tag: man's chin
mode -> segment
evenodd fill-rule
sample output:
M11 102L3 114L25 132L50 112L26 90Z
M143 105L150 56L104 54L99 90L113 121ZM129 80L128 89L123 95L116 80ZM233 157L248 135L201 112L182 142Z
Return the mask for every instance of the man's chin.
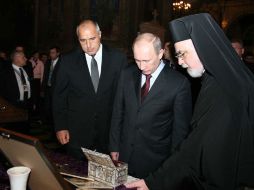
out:
M83 48L83 51L87 54L91 56L96 54L97 53L93 50L84 50Z
M146 72L142 71L142 74L147 75L151 74L149 73L151 72Z

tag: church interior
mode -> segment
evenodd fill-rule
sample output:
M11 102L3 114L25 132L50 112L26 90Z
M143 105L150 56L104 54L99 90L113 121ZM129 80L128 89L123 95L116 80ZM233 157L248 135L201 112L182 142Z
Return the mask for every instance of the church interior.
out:
M169 33L169 22L177 18L198 13L210 13L225 33L229 40L238 39L243 42L245 51L242 58L254 66L254 0L145 0L12 0L12 1L0 1L0 54L5 53L6 57L11 57L11 53L16 46L24 46L26 56L28 59L37 51L43 54L47 54L51 48L56 46L60 48L61 55L69 52L79 45L77 37L77 26L83 19L91 19L97 22L100 26L102 43L126 53L129 62L133 61L132 45L134 40L138 34L147 32L155 34L160 37L163 45L171 41ZM34 143L31 152L39 152L38 155L48 155L42 157L47 166L46 171L53 171L57 168L63 173L69 170L83 174L88 171L83 169L88 164L73 159L65 155L65 145L63 146L59 143L55 135L52 123L43 122L41 110L37 110L29 116L29 132L26 132L35 139L28 138L29 146ZM9 126L18 121L28 120L27 113L11 105L0 97L0 132L6 133L2 128ZM0 156L0 189L10 189L9 178L6 172L6 168L10 167L10 163L2 156ZM48 180L59 181L55 184L61 188L63 181L58 179L58 174ZM27 136L13 135L17 141ZM43 92L39 92L39 99L43 102L44 95ZM0 146L6 146L1 141L0 135ZM53 167L49 162L53 161L55 163ZM195 79L191 82L196 83ZM74 189L73 187L69 188L65 189ZM245 190L251 190L246 187Z
M0 40L2 49L9 50L18 43L24 44L31 53L35 49L44 50L53 44L58 44L64 52L70 51L77 43L75 31L77 25L82 19L91 18L97 21L100 25L102 32L102 37L105 42L114 46L128 51L131 47L132 41L139 32L156 29L158 27L158 33L163 37L163 41L169 41L168 28L168 22L172 19L186 15L203 12L207 12L211 14L223 28L229 38L241 38L249 50L253 49L253 16L254 10L253 1L249 0L238 1L234 0L188 0L184 1L164 0L139 0L135 1L121 0L73 0L50 0L46 1L38 0L15 0L11 2L7 1L1 1L1 17L0 19L2 27ZM177 5L180 1L182 4Z

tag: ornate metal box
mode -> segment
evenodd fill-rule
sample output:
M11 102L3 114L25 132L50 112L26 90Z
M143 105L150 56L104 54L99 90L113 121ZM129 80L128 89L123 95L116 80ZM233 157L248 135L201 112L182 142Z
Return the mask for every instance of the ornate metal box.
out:
M124 183L127 181L128 171L128 165L125 163L112 161L109 155L104 154L93 151L88 149L82 148L82 150L88 160L88 177L95 179L95 180L106 184L115 187Z

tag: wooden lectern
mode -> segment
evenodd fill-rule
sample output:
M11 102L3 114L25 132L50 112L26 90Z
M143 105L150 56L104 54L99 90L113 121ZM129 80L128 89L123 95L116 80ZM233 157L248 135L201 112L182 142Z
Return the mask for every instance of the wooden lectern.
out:
M7 123L18 122L27 121L28 119L28 112L25 110L18 108L17 108L9 103L1 97L0 98L0 124Z

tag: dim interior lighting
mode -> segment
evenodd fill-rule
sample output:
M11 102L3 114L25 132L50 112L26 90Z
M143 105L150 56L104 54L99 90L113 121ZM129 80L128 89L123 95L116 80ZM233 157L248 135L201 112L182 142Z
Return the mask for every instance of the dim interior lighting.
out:
M189 3L187 3L183 1L177 1L179 2L174 2L173 5L173 10L187 10L191 8L191 4Z

